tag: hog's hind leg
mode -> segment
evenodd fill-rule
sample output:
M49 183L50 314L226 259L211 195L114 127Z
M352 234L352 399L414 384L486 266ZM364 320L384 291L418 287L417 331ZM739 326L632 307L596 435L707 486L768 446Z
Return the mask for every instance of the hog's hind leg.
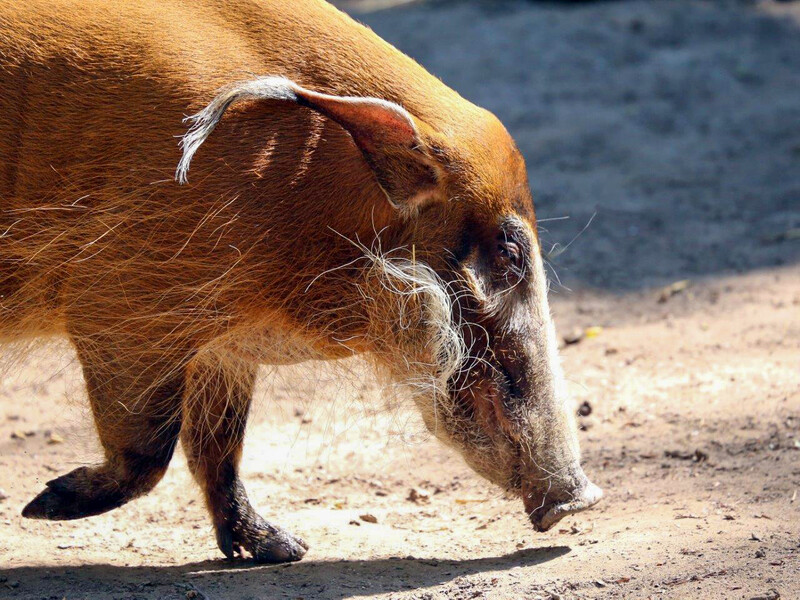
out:
M174 377L164 376L170 370L160 363L143 366L120 363L120 357L131 356L125 349L95 340L73 340L77 348L97 429L105 454L105 463L94 467L81 467L47 483L47 487L24 508L22 513L24 517L55 520L75 519L104 513L148 492L160 481L168 466L179 435L183 389L183 372Z
M256 562L279 563L301 560L309 546L303 540L266 521L258 515L251 505L238 474L246 423L251 403L256 374L255 366L240 363L223 365L198 363L190 366L187 375L183 417L182 444L192 473L203 489L221 551L229 558L249 552Z

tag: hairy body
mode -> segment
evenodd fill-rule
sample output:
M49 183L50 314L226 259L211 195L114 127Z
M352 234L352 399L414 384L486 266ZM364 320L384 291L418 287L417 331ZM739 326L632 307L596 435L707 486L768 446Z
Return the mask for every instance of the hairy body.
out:
M478 471L508 489L527 490L516 441L521 409L502 411L495 371L526 383L519 342L493 347L519 330L530 336L539 395L553 396L560 380L524 163L504 128L491 114L467 102L411 60L326 3L317 0L215 1L26 0L0 3L0 245L0 339L8 341L53 334L67 335L76 347L107 461L98 467L82 468L52 482L24 511L29 517L74 518L104 512L150 490L164 473L180 435L197 482L203 486L222 552L246 551L265 561L295 560L304 555L306 543L262 520L250 506L236 472L257 364L338 358L366 352L395 378L409 383L431 429L459 449ZM526 239L531 283L514 307L492 296L492 284L481 280L493 267L477 248L491 245L507 219L513 219ZM188 184L179 186L172 175L182 156L177 139L186 133L183 118L210 105L221 88L263 75L280 76L245 93L236 87L194 148ZM574 426L561 408L527 431L530 443L556 438L549 455L577 464ZM560 507L587 487L581 470L562 499ZM362 110L341 97L380 99ZM536 491L525 503L531 513L546 496ZM473 405L461 391L488 388ZM182 179L192 157L187 150Z

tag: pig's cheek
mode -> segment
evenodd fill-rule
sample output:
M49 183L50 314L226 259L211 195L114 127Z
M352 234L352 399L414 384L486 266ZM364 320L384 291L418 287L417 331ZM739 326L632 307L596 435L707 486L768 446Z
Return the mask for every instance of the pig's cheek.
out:
M480 429L488 434L493 435L497 428L496 416L494 408L495 399L486 384L473 383L470 388L474 416Z
M513 440L518 441L519 436L506 411L505 400L505 396L499 386L490 380L481 386L481 392L479 395L479 402L487 413L485 417L486 422L494 435L502 434Z
M503 399L501 396L497 395L493 400L492 404L494 411L494 415L499 427L507 436L516 441L518 441L519 437L517 430L509 419L505 409Z
M474 413L481 429L493 437L503 434L514 438L513 430L504 412L502 395L498 387L490 382L472 386L474 402Z

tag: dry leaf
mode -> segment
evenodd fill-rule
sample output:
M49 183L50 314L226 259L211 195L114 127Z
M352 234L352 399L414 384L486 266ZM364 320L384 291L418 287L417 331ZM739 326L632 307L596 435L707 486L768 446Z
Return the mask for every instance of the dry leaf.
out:
M57 444L63 443L65 441L64 440L59 434L52 432L48 435L47 439L47 443L52 445Z
M597 326L588 327L588 328L584 331L586 339L592 339L597 337L603 332L603 327Z

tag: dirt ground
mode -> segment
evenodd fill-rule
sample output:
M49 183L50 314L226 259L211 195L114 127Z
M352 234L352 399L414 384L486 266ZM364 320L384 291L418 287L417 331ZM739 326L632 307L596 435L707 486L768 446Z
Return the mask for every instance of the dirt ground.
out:
M264 516L303 536L312 546L303 562L274 567L222 560L182 454L153 493L111 513L77 522L23 521L19 511L50 479L99 456L74 359L67 348L49 345L4 368L0 393L0 599L325 599L370 598L419 600L599 598L800 598L800 118L800 3L660 1L568 3L506 2L416 2L362 0L347 4L360 18L468 97L501 115L526 155L545 239L554 245L552 264L563 285L553 285L551 300L561 335L602 327L562 351L575 408L584 405L580 434L586 473L607 492L603 503L541 535L530 528L519 500L506 499L424 431L410 407L387 405L373 379L356 363L265 371L248 437L243 470L251 499Z

